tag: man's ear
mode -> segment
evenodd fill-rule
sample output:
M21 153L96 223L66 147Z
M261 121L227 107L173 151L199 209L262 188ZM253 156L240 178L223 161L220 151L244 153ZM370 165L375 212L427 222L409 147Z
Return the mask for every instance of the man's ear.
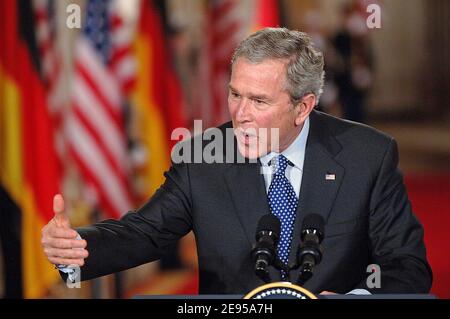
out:
M298 113L294 123L297 125L302 125L306 119L312 111L315 106L316 102L316 97L314 94L310 93L311 94L306 94L298 103L296 107L298 107Z

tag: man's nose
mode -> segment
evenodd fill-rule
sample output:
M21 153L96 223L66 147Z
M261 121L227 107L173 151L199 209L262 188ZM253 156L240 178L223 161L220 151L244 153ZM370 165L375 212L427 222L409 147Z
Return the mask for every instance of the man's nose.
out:
M245 98L244 98L239 102L238 109L236 116L236 119L240 122L242 122L247 121L251 119L251 102L249 99Z

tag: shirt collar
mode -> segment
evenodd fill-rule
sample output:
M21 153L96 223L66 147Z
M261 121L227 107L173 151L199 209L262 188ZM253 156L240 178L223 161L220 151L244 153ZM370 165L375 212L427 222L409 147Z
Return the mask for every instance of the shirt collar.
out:
M302 129L300 133L292 143L281 153L296 167L303 171L304 157L306 148L306 144L309 131L309 115L305 121ZM271 152L261 157L260 156L260 161L263 166L268 166L270 162L274 157L280 154L275 152Z

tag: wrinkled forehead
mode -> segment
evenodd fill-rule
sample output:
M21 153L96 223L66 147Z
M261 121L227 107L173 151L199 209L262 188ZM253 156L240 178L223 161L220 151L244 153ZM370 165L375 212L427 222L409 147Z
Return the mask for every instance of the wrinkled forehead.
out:
M267 91L284 91L286 86L286 74L287 60L283 59L266 59L260 62L253 62L245 58L239 57L234 63L232 67L230 86L237 89L246 88L261 89Z
M268 80L273 79L271 80L277 81L284 80L286 77L287 60L283 59L266 59L259 62L254 62L249 60L245 58L238 58L232 66L231 73L232 78L251 78L254 80L263 79Z

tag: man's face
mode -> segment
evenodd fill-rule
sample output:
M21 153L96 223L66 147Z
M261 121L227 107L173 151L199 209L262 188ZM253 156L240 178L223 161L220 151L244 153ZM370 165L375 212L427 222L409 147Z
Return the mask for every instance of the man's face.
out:
M252 63L244 58L238 58L233 65L231 79L229 86L228 105L239 150L242 155L248 158L258 158L272 151L281 152L293 142L301 130L304 120L300 111L300 104L294 106L291 102L290 97L285 89L286 73L286 61L277 59L268 59L258 63ZM278 138L274 133L272 129L278 129Z

